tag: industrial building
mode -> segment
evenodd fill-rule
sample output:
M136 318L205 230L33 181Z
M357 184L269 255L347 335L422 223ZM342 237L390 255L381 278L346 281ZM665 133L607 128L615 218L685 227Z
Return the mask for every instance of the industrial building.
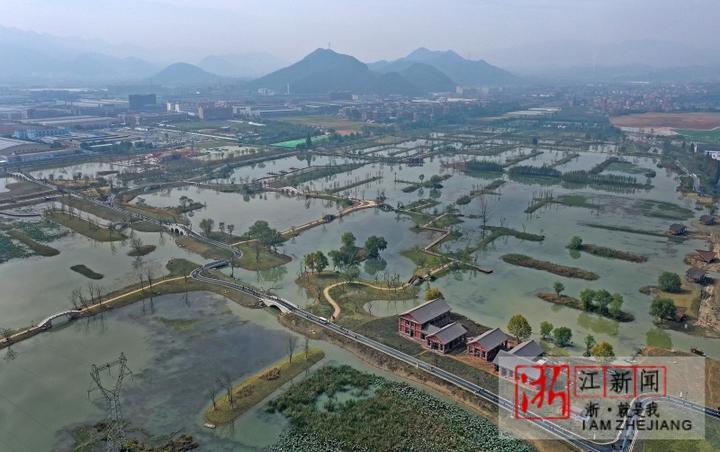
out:
M63 116L65 117L60 117L40 119L30 119L22 121L25 124L38 125L48 127L63 127L74 130L101 128L109 127L120 122L117 117L85 116Z
M4 155L21 154L41 152L49 149L49 146L45 144L19 140L10 138L6 138L0 137L0 155Z

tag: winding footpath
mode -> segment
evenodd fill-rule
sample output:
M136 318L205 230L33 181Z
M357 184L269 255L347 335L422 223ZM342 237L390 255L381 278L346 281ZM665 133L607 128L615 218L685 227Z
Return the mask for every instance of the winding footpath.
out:
M468 381L452 373L375 340L362 335L314 314L287 300L240 283L217 278L207 274L207 271L229 265L226 260L219 260L204 265L193 270L190 277L198 281L216 285L243 293L257 299L266 306L278 308L282 313L295 315L328 331L412 366L416 369L496 405L500 409L514 412L515 406L513 402L483 387ZM625 420L624 427L614 441L600 443L581 437L574 432L550 420L543 419L529 420L534 426L549 433L559 440L566 441L580 450L594 452L609 452L614 450L627 451L631 450L637 439L637 433L634 427L634 416L631 409L630 414ZM720 411L670 396L663 398L678 406L713 417L720 418ZM187 229L187 233L204 242L231 251L237 256L243 254L230 245L207 238ZM104 306L130 294L126 293L101 302L97 306ZM156 282L155 285L185 278L177 277ZM146 221L166 226L154 219L146 218ZM93 315L91 306L84 314ZM130 293L136 293L144 289L138 289ZM651 399L644 399L642 403L647 403ZM48 326L39 331L45 331Z

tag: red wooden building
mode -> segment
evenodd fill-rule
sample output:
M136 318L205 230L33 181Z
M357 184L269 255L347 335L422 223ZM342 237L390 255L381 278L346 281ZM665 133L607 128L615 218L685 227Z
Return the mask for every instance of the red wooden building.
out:
M467 343L467 352L472 356L479 357L486 361L492 361L500 350L506 350L509 337L508 335L498 328L494 328L474 338L471 338Z
M459 322L453 322L431 333L426 336L426 345L429 349L443 353L447 353L464 344L466 339L467 331Z
M450 323L450 308L446 301L440 298L437 298L424 303L399 315L399 332L400 334L414 339L418 341L424 341L427 334L435 331L427 330L432 326L439 328Z

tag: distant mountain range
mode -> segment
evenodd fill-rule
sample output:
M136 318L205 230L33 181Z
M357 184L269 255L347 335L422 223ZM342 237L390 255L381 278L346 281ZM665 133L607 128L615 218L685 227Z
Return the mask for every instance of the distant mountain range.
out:
M381 72L400 72L418 63L428 65L436 69L459 85L471 87L506 85L516 83L518 78L506 71L490 64L483 60L467 60L452 50L442 51L432 51L425 48L419 48L405 57L392 61L380 61L368 65L371 69Z
M281 68L286 65L286 62L269 54L261 53L246 53L243 54L210 55L201 60L198 64L199 67L211 73L227 77L245 78L250 79L259 77Z
M481 87L503 86L518 83L568 83L641 81L666 82L720 81L720 58L717 53L671 42L647 41L618 42L600 46L567 42L544 44L496 53L492 58L508 65L515 64L515 74L481 60L466 59L452 50L436 51L420 48L406 56L392 61L379 61L366 64L349 55L345 55L325 49L318 49L296 63L281 69L283 61L264 53L239 53L210 55L200 59L192 58L198 64L176 63L164 66L176 58L171 51L161 53L127 45L116 45L97 40L55 36L0 26L0 83L51 86L87 84L92 85L152 83L169 87L205 86L231 82L249 89L269 88L279 92L303 93L321 94L341 90L357 93L419 95L424 93L453 91L456 86Z
M296 63L267 75L251 82L249 86L254 89L265 88L282 93L311 94L327 93L334 91L348 91L359 94L382 94L417 95L429 92L450 91L455 89L456 83L446 75L431 65L420 63L412 63L394 70L374 71L366 64L352 56L338 53L328 49L317 49Z
M148 81L158 85L174 88L174 87L195 86L204 86L213 85L223 81L224 77L208 72L201 68L192 64L179 62L169 65L148 79Z

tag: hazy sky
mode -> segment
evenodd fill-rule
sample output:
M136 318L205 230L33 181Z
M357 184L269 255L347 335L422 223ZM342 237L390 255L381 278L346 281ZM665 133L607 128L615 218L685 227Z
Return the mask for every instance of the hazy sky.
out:
M330 42L333 49L352 54L365 61L399 57L420 46L438 49L453 48L465 56L522 64L525 49L529 52L540 44L563 42L571 46L588 43L600 44L633 40L655 40L672 41L703 48L718 47L717 21L720 17L720 0L361 0L0 0L0 25L64 36L77 36L165 51L172 55L186 55L189 60L204 54L261 51L271 53L290 61Z

